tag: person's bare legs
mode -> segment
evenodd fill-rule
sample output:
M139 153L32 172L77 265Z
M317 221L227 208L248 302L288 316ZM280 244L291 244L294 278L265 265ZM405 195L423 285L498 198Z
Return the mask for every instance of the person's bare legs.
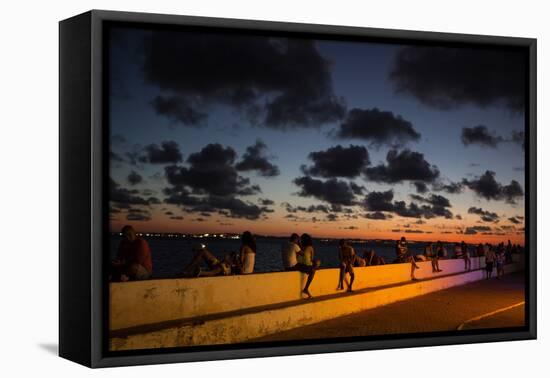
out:
M184 276L188 276L197 269L204 260L211 269L213 265L217 260L215 256L212 253L205 249L204 249L197 252L190 263L184 268L183 273Z
M346 263L342 262L340 265L339 281L338 285L337 290L343 290L344 287L343 284L344 279L346 270Z
M355 277L353 268L351 265L350 269L351 269L349 273L350 273L350 281L347 292L351 292L353 291L352 287L354 280Z
M415 270L418 269L419 269L419 267L416 263L414 259L415 258L411 256L410 255L409 260L411 263L411 280L417 280L417 278L415 276Z

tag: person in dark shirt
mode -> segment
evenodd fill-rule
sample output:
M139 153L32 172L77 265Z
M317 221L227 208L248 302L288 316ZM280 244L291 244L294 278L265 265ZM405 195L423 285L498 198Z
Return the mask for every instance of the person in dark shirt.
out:
M152 275L152 265L151 252L148 244L146 240L138 236L132 226L127 225L122 228L123 239L119 243L116 259L112 261L112 274L111 279L116 281L139 280L149 279Z

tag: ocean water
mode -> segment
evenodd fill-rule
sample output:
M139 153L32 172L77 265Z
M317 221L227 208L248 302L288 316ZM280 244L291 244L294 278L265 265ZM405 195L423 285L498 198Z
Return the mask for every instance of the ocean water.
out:
M191 260L193 256L192 245L197 239L179 239L164 237L155 237L153 238L145 238L148 242L152 253L153 267L153 274L155 278L168 278L177 276ZM283 245L287 242L287 238L263 237L257 237L257 251L255 265L255 272L269 272L282 270L281 250ZM339 266L337 240L314 240L315 257L321 259L321 268L333 268ZM387 263L391 263L395 258L395 242L389 241L356 241L351 243L361 257L366 250L374 249L377 254L385 259ZM238 252L241 240L212 238L203 238L199 241L204 243L211 252L218 257L222 258L225 253ZM110 257L115 258L118 244L121 240L121 236L111 236ZM410 242L409 249L412 254L422 254L426 243L416 243ZM450 251L450 245L446 249Z

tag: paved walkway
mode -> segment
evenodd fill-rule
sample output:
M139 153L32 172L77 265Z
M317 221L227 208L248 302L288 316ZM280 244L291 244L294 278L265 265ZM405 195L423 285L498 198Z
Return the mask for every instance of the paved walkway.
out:
M470 320L519 303L525 300L524 291L524 272L519 272L506 275L500 280L495 279L478 281L473 283L436 292L422 296L339 318L267 336L252 341L272 341L361 336L396 334L456 330L462 323L467 322L462 329L512 327L524 325L524 306L517 306L509 310L497 313L479 320L468 322Z

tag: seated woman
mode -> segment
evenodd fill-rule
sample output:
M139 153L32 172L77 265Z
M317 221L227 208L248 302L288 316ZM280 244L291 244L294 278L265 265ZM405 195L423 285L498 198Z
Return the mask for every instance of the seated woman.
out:
M300 244L302 249L301 253L297 256L298 262L296 265L296 270L297 270L308 275L307 278L306 283L302 291L308 298L312 298L309 288L313 279L315 275L315 271L319 268L320 264L320 259L314 259L314 251L312 238L309 234L305 233L300 236Z
M195 255L189 264L183 270L182 276L187 278L194 277L201 277L223 275L230 275L232 272L231 268L233 264L233 260L230 254L226 254L223 260L220 260L213 255L207 248L205 244L198 243L193 245L192 249L195 253ZM203 262L208 266L209 270L202 270L200 266Z
M254 269L256 250L257 252L256 242L254 237L249 231L245 231L241 237L241 245L239 253L240 270L239 274L248 274L253 273Z

